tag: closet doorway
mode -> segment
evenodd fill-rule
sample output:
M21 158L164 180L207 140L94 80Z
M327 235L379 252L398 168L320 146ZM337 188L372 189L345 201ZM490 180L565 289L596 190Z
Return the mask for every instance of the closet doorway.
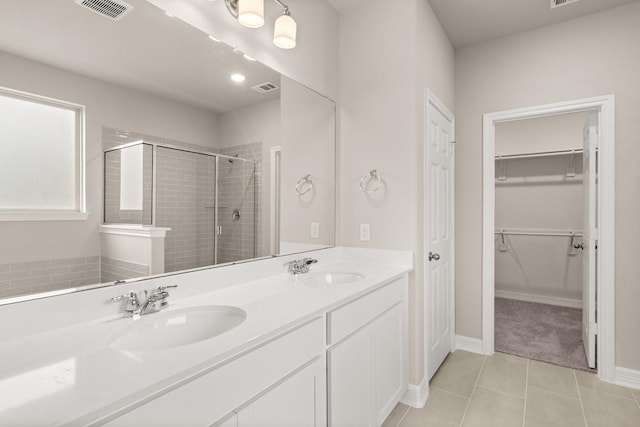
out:
M613 380L613 225L614 200L613 181L613 95L558 104L484 114L483 295L483 351L489 355L496 350L581 369L597 368L602 379Z

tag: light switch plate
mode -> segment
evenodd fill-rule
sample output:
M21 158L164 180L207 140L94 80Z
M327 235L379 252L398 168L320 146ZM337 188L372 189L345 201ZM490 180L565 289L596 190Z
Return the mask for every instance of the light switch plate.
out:
M312 222L311 224L311 228L310 237L313 238L319 238L320 230L320 224L316 222Z
M371 241L370 225L371 224L360 224L360 240L363 241Z

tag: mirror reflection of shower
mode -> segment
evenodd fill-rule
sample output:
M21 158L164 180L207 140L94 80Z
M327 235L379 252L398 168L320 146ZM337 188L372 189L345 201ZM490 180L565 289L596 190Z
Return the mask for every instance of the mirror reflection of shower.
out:
M105 168L104 185L105 210L104 215L105 224L134 224L150 227L168 228L164 242L164 272L169 272L252 258L257 254L258 186L256 180L256 162L240 157L239 152L228 155L140 140L105 150L104 155Z

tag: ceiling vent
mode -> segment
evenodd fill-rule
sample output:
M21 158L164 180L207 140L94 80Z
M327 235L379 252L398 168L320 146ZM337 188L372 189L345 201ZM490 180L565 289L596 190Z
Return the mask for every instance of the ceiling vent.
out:
M265 93L273 91L279 89L279 87L278 86L274 84L269 82L265 82L254 86L250 88L260 93Z
M95 13L115 21L121 20L125 16L133 10L133 6L121 0L75 0L75 3Z
M570 4L578 1L580 0L550 0L550 8L552 9Z

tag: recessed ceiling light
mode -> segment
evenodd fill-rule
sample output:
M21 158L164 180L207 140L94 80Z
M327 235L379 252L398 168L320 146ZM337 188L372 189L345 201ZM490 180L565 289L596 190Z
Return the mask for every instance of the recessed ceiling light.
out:
M208 35L208 38L213 41L219 43L221 43L221 40L211 35Z
M243 54L243 56L246 60L251 61L256 61L256 59L246 54Z
M246 77L244 75L237 73L230 75L231 80L232 80L239 83L245 81L246 79Z

